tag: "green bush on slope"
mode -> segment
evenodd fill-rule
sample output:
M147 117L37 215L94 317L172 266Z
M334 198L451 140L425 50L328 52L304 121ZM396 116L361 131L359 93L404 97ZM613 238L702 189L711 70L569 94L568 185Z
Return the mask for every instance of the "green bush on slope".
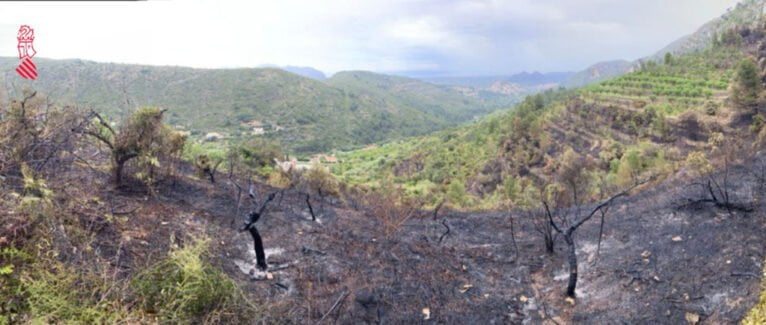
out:
M173 249L166 258L135 277L132 282L133 287L140 298L144 309L148 312L155 313L161 321L186 322L193 322L202 320L206 322L219 321L231 314L231 310L236 309L236 317L243 319L253 319L254 309L241 298L241 293L234 282L230 279L220 270L209 264L204 260L208 247L208 239L199 239L185 247Z

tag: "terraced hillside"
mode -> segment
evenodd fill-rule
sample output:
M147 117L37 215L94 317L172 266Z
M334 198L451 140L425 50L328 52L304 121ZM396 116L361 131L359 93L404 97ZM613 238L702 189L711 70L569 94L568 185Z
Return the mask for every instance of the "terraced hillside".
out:
M722 99L728 96L728 87L734 74L731 64L742 58L742 53L736 49L721 47L717 47L713 50L676 57L669 55L666 62L659 64L649 60L643 68L633 73L619 77L587 87L583 93L584 97L591 99L603 105L607 105L611 103L623 104L627 101L643 101L650 105L662 110L668 114L678 113L690 108L701 107L710 102L721 105Z
M689 153L709 149L708 138L715 133L729 134L738 130L737 113L728 100L731 85L738 66L744 57L762 58L763 30L743 27L729 33L729 37L703 51L676 57L671 55L661 63L647 62L636 72L578 90L552 91L529 97L512 111L495 114L473 124L405 142L396 142L363 151L351 152L342 157L345 162L334 169L337 175L351 183L375 187L388 180L402 185L415 195L429 197L434 204L445 197L457 207L497 207L510 201L523 205L523 193L537 191L536 186L547 183L568 160L584 157L590 162L592 176L612 185L626 185L641 175L661 176L683 167Z

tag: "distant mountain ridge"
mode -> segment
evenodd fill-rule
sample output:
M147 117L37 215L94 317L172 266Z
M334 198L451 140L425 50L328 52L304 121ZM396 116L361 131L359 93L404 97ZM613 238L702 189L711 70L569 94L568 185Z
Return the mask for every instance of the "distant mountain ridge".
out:
M589 67L584 70L573 75L562 84L568 88L575 88L609 79L630 72L636 63L625 60L615 60L597 63Z
M304 66L291 66L293 65L282 66L271 64L266 64L258 66L260 68L275 68L283 70L305 77L317 80L324 80L328 77L321 71L312 67Z
M422 80L437 84L461 86L482 87L488 87L498 82L520 84L518 85L528 86L544 84L558 84L563 82L575 74L575 72L552 72L546 73L536 72L525 72L527 71L511 75L485 76L466 76L440 77L422 78Z

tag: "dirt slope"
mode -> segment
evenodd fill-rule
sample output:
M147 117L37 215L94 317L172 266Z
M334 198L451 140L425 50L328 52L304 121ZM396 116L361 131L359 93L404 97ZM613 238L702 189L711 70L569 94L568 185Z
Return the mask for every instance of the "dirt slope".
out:
M343 323L554 323L616 323L683 324L688 313L698 315L706 324L737 323L757 299L766 242L762 208L753 213L730 215L725 211L702 205L682 206L692 192L672 179L650 191L621 201L608 216L600 254L596 259L598 220L585 225L577 235L581 277L576 305L565 302L563 292L567 277L562 241L555 256L545 255L540 238L529 221L516 216L519 255L512 246L508 214L500 212L470 213L443 213L436 222L430 215L408 221L395 236L386 237L375 218L328 201L322 204L320 222L312 222L302 197L289 191L280 205L272 205L258 225L264 238L273 280L253 269L254 255L249 235L235 231L231 225L236 206L231 189L224 184L215 186L188 179L163 196L160 203L185 216L187 224L199 224L216 242L216 263L241 282L251 296L266 307L275 319L298 323L321 320ZM739 170L738 194L748 196L755 181ZM259 198L271 189L258 186ZM242 215L253 206L247 201L242 210ZM451 231L439 242L446 229L444 219ZM424 307L429 311L427 322Z

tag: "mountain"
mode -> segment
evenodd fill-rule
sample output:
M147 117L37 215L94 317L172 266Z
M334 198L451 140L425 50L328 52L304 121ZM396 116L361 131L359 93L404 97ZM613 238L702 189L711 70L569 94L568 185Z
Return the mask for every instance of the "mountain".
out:
M484 88L491 87L491 85L498 83L511 83L518 84L522 86L534 86L548 84L560 84L567 80L574 75L574 72L552 72L548 73L532 72L523 72L518 74L503 76L466 76L444 77L425 78L422 80L438 84Z
M497 106L509 106L510 103L500 99L515 99L515 96L496 98L499 96L491 96L482 92L456 87L437 85L406 77L386 75L363 71L338 72L326 81L327 85L367 98L374 98L385 101L392 108L418 107L422 112L436 116L445 116L452 120L459 120L468 121L474 117L490 112L482 105L476 105L482 103L498 102ZM406 110L401 112L406 114Z
M0 81L11 95L17 94L23 87L30 86L50 96L52 101L84 105L119 119L135 107L150 105L169 109L168 118L173 125L191 131L193 136L201 138L208 132L220 133L227 137L240 138L255 132L278 141L290 152L305 153L351 148L391 139L424 134L461 123L511 104L516 97L503 95L483 96L479 93L426 83L418 80L359 72L340 73L325 82L307 78L280 69L270 68L236 69L201 69L105 63L77 60L35 59L40 77L34 82L25 81L12 72L19 61L14 58L0 58L0 65L5 73L0 76Z
M508 98L520 98L524 96L559 87L562 83L570 78L575 73L569 72L553 72L549 73L531 72L521 72L523 73L505 76L470 76L436 77L422 78L421 80L440 85L449 86L462 91L468 94L474 94L485 99L495 98L500 100L497 104L512 103Z
M593 65L582 71L575 74L563 83L566 88L574 88L584 86L628 73L642 62L651 61L659 62L663 60L666 54L681 55L687 54L707 48L722 37L727 32L738 26L753 26L762 21L766 12L766 0L746 0L737 4L736 7L719 17L705 24L692 34L684 36L668 45L652 55L633 62L622 60L605 61Z
M309 67L287 66L281 68L282 69L305 77L314 79L319 80L325 80L327 77L323 72L313 68Z
M281 66L273 64L264 64L257 67L260 68L274 68L279 69L299 75L304 77L313 79L318 80L324 80L328 77L321 71L311 67L295 66L288 65L286 66Z
M718 38L722 37L723 33L737 26L752 26L762 22L766 11L766 2L762 0L746 0L739 3L732 9L720 17L704 25L692 34L683 37L667 46L645 60L662 60L666 53L671 53L675 55L684 54L700 50L709 46Z
M505 81L526 85L554 84L560 84L571 77L575 72L554 72L546 73L534 72L530 73L526 72L523 72L518 74L513 75L504 80Z
M624 60L617 60L613 61L601 62L591 66L584 70L573 75L566 80L562 85L568 88L575 88L605 80L630 72L634 65L634 63Z

